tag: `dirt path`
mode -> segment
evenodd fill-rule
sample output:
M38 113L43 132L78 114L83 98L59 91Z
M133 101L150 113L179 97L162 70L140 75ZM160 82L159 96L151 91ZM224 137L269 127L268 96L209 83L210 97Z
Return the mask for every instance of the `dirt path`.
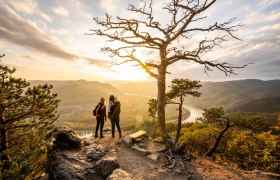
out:
M198 158L185 163L186 169L186 174L180 174L172 172L171 170L163 166L163 163L152 160L147 157L147 155L132 148L122 143L120 138L116 138L112 139L109 134L106 134L104 139L96 139L96 143L101 145L110 151L116 154L121 167L124 170L131 174L135 179L140 180L178 180L191 179L200 180L204 179L215 180L224 180L228 179L239 180L263 180L272 179L265 175L264 175L232 168L218 164L214 162L204 158ZM194 175L189 178L189 172L192 172Z
M123 145L121 145L119 151L117 152L117 156L122 169L133 175L134 178L141 180L160 180L164 179L169 180L178 180L185 179L185 175L172 174L174 173L170 170L161 166L163 165L148 158L144 154Z

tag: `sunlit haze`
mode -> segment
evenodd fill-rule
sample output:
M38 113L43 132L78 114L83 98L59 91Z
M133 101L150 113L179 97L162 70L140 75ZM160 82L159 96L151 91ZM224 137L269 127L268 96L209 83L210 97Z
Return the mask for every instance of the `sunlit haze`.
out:
M2 58L1 63L17 68L17 76L31 80L75 80L79 79L105 81L116 80L143 81L152 79L140 68L126 64L122 65L111 66L113 59L107 54L101 53L100 48L109 44L105 39L97 36L87 35L91 29L98 28L94 22L93 17L103 18L107 12L114 17L118 16L125 17L132 14L126 11L129 2L137 5L140 1L132 0L83 0L79 1L73 0L0 0L0 54L6 54L6 58ZM227 62L236 65L241 65L249 63L255 63L246 68L238 70L235 76L227 77L216 69L207 76L203 71L203 67L199 65L181 62L172 65L168 70L168 78L179 77L211 81L242 79L280 79L280 0L252 0L248 1L240 0L234 1L230 0L224 1L220 0L206 12L208 19L201 22L205 24L224 21L235 18L244 25L236 34L242 41L231 39L220 48L209 54L210 59ZM162 9L162 1L154 1L155 15L164 22L165 15ZM156 55L143 52L138 54L143 61L149 59L157 59ZM179 45L191 46L191 42Z

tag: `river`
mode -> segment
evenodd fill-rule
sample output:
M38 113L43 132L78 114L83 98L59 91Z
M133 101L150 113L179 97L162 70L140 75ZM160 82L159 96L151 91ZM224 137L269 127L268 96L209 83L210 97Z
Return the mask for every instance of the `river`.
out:
M183 108L188 109L190 112L190 116L183 120L182 123L193 122L195 122L195 119L199 117L202 117L203 111L203 110L193 106L187 105L183 105ZM155 97L142 95L127 93L123 93L127 96L135 96L142 97L150 99L153 98L157 98Z
M188 109L190 112L190 116L183 120L182 123L193 122L195 122L195 119L199 117L202 117L202 115L204 111L201 109L191 106L187 105L183 105L183 108Z

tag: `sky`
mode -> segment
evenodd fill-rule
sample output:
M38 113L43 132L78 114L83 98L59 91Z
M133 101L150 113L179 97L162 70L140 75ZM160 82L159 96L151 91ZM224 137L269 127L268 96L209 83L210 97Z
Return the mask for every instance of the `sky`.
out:
M31 80L74 80L83 79L93 81L127 80L134 81L153 80L146 73L137 67L126 64L118 66L110 66L113 59L99 49L104 46L113 45L104 38L87 34L92 29L98 28L92 17L104 18L106 12L112 16L131 17L138 17L137 15L133 16L127 9L129 2L139 6L139 0L22 0L0 0L0 54L5 54L0 63L17 69L16 76ZM216 22L223 22L233 18L237 18L236 22L244 24L235 34L242 40L231 39L220 47L216 49L207 56L218 62L227 62L238 66L249 63L254 63L246 68L235 71L238 74L227 77L217 69L207 75L203 71L204 67L195 63L180 62L173 64L168 69L168 80L176 77L212 81L217 81L243 79L261 79L265 80L280 79L280 0L219 0L205 12L207 19L201 21L195 25L206 27ZM154 13L158 20L164 23L168 20L166 11L162 10L162 1L154 0ZM187 47L200 38L206 38L201 34L196 34L192 41L179 43ZM140 56L144 60L158 57L144 52Z

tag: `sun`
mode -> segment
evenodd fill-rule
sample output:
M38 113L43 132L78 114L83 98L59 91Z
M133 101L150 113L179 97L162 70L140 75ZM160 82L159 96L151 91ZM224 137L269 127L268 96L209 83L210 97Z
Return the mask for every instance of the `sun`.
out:
M148 79L149 75L143 70L138 67L135 67L127 64L123 64L123 65L114 66L113 68L116 72L113 78L117 80L137 81L144 81Z

